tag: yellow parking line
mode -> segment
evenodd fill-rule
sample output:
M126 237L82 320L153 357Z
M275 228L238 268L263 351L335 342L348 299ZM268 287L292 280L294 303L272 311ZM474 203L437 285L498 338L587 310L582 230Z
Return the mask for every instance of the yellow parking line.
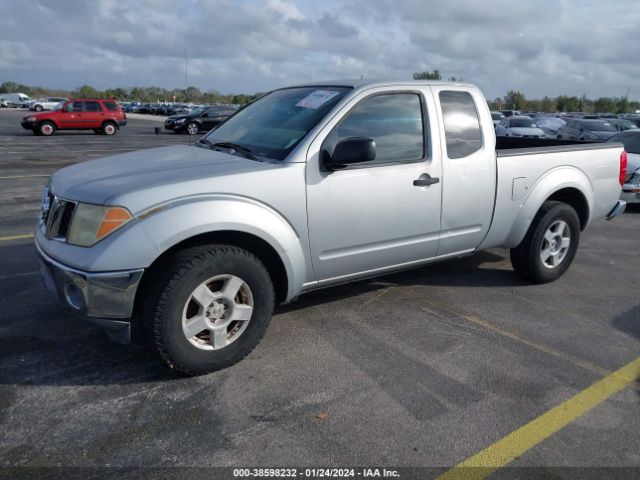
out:
M535 446L629 385L640 380L640 357L605 377L601 380L523 426L439 476L437 480L484 479L498 469L508 464Z
M34 234L24 234L20 235L16 235L12 236L0 237L0 242L3 241L8 241L15 240L32 238Z

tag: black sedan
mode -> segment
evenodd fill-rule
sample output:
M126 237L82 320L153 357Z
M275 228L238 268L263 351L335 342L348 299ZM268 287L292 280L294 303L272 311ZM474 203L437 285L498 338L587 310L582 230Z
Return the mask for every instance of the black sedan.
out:
M578 140L605 141L619 131L612 124L605 120L567 118L566 123L558 132L558 139L569 140Z
M187 114L180 114L171 116L166 119L164 125L165 129L174 131L176 133L186 133L194 135L201 131L207 131L217 126L237 111L237 107L233 106L212 106L210 107L202 107L194 109Z

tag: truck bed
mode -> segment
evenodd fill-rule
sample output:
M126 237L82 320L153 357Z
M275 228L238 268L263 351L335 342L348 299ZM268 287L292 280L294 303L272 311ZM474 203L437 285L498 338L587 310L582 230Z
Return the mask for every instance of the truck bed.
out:
M496 152L499 157L545 153L574 151L604 149L618 146L618 144L597 141L577 140L567 140L532 138L506 137L496 136Z

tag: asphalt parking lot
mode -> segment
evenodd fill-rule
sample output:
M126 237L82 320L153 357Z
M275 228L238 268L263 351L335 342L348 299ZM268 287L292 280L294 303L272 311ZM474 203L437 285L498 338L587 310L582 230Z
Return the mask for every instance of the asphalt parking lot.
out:
M168 370L143 347L125 347L112 343L101 331L64 315L41 287L35 250L30 237L39 207L40 189L49 174L68 164L110 154L188 141L187 135L153 134L157 120L133 119L114 137L83 133L59 133L50 138L36 137L18 125L22 112L0 110L0 466L295 466L340 466L451 467L473 456L640 357L640 257L638 253L640 210L635 209L610 222L600 221L584 233L574 265L560 281L546 285L527 285L512 272L507 251L494 250L420 269L311 293L278 310L263 341L247 359L224 371L196 378L184 378ZM640 384L636 379L631 385L599 398L587 413L559 426L557 431L524 449L508 467L539 467L535 476L549 467L631 467L640 468ZM552 471L558 477L573 475L571 468ZM580 406L570 402L566 408L569 413Z

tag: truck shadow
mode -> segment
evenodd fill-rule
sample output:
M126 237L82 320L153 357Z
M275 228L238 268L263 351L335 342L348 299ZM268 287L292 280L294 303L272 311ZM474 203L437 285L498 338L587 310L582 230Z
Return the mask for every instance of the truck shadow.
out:
M5 385L119 385L181 380L185 377L167 368L150 348L145 346L124 346L113 343L101 330L69 316L56 305L41 284L34 246L30 242L1 246L0 255L4 259L0 269L0 386ZM309 293L295 303L277 308L275 314L291 311L366 293L393 285L440 285L464 287L474 285L512 286L521 283L511 270L491 267L504 263L505 257L491 252L483 252L476 255L414 270Z
M336 286L311 292L302 296L296 302L278 307L277 312L289 312L326 302L336 301L350 297L363 294L392 286L410 286L414 285L456 287L506 287L523 286L528 284L512 270L506 251L496 250L479 252L466 257L449 260L415 269L385 275L366 280Z
M630 335L639 340L640 340L640 304L639 304L615 316L612 321L612 325L617 329L626 334Z

